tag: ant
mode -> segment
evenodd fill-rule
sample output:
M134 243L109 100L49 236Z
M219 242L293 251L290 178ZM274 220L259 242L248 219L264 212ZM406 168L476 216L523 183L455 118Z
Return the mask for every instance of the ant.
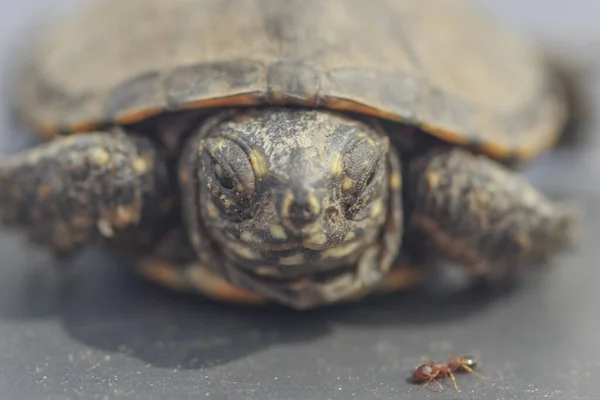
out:
M454 375L456 373L463 373L468 372L477 375L484 380L489 378L474 371L477 366L478 362L476 358L472 356L466 355L464 356L450 356L450 361L446 364L442 364L432 360L427 361L421 357L421 365L415 368L412 376L412 380L417 383L426 382L423 387L426 387L429 383L434 382L441 390L442 386L437 379L450 377L453 382L454 390L460 393Z

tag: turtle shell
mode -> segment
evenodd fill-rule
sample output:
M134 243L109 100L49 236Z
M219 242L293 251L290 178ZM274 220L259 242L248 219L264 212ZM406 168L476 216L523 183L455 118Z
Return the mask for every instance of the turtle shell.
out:
M566 110L561 89L535 47L506 30L462 0L102 0L75 18L65 21L41 39L22 71L18 89L18 107L24 120L49 138L59 133L87 131L103 125L133 123L162 112L175 110L277 104L311 106L362 113L412 125L452 143L476 146L492 156L526 159L553 144L563 125Z

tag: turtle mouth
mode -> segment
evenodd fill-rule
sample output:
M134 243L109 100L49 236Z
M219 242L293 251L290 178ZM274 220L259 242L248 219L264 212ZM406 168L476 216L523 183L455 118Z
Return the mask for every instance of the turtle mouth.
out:
M262 232L253 234L245 232L233 234L219 235L220 241L227 246L232 246L236 248L241 248L245 251L268 253L314 252L324 253L351 252L360 248L365 244L365 235L369 237L363 230L353 231L349 233L336 235L327 235L321 230L305 234L291 235L283 239L272 238L271 236Z
M311 282L316 283L323 283L334 280L345 274L355 273L355 266L343 265L338 266L323 270L313 270L295 271L295 273L287 273L278 269L277 267L262 267L254 269L250 269L246 270L253 278L265 283L271 282L286 285L293 285L298 282L299 279L307 279Z
M259 275L268 276L286 276L293 277L314 275L317 271L330 271L339 269L343 265L352 264L363 250L365 245L364 241L356 238L338 243L318 243L308 238L277 243L270 242L254 243L249 243L242 240L230 241L228 247L231 251L230 256L234 256L246 269L253 270L258 268L262 271L256 271Z
M328 243L324 244L317 243L311 238L307 238L307 239L274 243L272 242L264 242L259 245L248 243L241 241L238 243L241 245L247 246L259 249L259 250L269 252L287 252L293 250L299 251L308 250L323 252L330 250L339 249L350 246L352 247L359 246L359 240L354 240L333 244Z
M338 253L350 254L361 248L362 241L358 238L334 243L326 241L324 236L308 236L310 237L299 238L292 240L287 240L284 242L273 242L269 241L257 242L249 242L242 240L237 240L237 245L245 247L249 250L258 251L265 253L283 253L312 252L316 252L334 255Z

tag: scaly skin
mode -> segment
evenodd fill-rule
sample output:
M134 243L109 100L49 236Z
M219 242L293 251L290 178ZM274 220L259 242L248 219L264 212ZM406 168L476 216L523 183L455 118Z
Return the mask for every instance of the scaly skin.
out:
M402 213L400 165L385 133L375 122L367 122L328 111L285 108L271 108L233 111L221 114L208 121L190 141L180 163L180 182L185 225L201 264L237 287L297 308L309 308L341 300L378 286L391 267L401 247Z
M200 293L216 301L238 304L260 306L270 303L273 299L259 293L236 286L214 271L214 264L204 264L199 261L184 229L180 228L172 231L164 236L152 252L140 257L137 267L140 274L151 281L177 291L195 293ZM393 266L378 285L353 292L345 297L339 298L338 302L348 302L357 301L368 295L376 294L385 294L413 288L422 282L423 276L423 269L418 265L412 263L402 253L395 261ZM307 308L305 303L291 302L287 303L296 309Z
M196 290L220 300L258 304L273 301L301 309L354 300L373 292L388 292L412 287L422 280L422 271L401 253L405 217L407 252L423 251L435 258L450 258L468 267L473 274L499 280L529 262L547 258L572 241L575 225L570 209L552 202L516 174L484 156L476 156L461 148L436 145L419 154L400 156L387 137L399 132L385 132L375 120L364 120L327 111L273 107L226 111L205 121L185 139L179 161L178 182L168 174L169 159L148 139L118 131L83 134L57 140L0 162L0 212L6 222L25 227L34 241L64 254L90 243L100 243L138 254L141 274L176 290ZM409 247L414 242L423 244L423 249ZM176 217L180 201L182 220Z
M455 261L469 268L472 274L494 281L509 276L524 265L547 259L565 246L573 243L577 229L577 220L575 211L572 207L552 201L516 173L482 155L477 156L461 148L445 147L431 150L412 160L408 173L407 192L407 206L410 211L407 234L414 238L418 234L425 242L422 251Z
M141 249L153 244L165 230L168 219L176 208L175 192L171 186L167 170L167 161L148 139L117 132L97 132L56 139L50 143L14 156L0 162L0 214L6 224L25 227L32 241L49 247L60 255L67 255L83 245L109 243L114 246L128 250Z

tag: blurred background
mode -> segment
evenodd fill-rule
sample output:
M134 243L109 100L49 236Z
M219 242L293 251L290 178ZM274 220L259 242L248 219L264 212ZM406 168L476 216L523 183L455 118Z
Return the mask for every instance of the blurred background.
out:
M124 261L95 248L73 259L62 280L54 270L61 267L45 253L28 245L19 233L0 229L0 398L105 399L243 399L247 400L366 399L600 399L600 324L596 305L600 303L600 248L595 244L600 231L600 143L597 131L600 126L600 3L596 0L472 0L476 4L539 41L571 71L587 109L586 120L573 144L547 154L527 167L525 173L536 185L560 197L574 198L584 210L581 248L558 258L546 273L527 277L513 287L491 293L420 292L370 300L360 304L301 313L278 309L254 310L215 304L203 299L180 296L150 284L131 274ZM0 74L4 77L14 56L15 45L38 22L63 13L82 0L3 0L0 11ZM483 361L481 371L492 379L484 382L473 376L461 376L458 383L463 392L455 394L448 385L440 394L406 382L421 356L443 359L449 353L473 353ZM0 152L5 153L20 148L33 139L11 124L5 102L0 104ZM3 78L0 89L7 88Z

